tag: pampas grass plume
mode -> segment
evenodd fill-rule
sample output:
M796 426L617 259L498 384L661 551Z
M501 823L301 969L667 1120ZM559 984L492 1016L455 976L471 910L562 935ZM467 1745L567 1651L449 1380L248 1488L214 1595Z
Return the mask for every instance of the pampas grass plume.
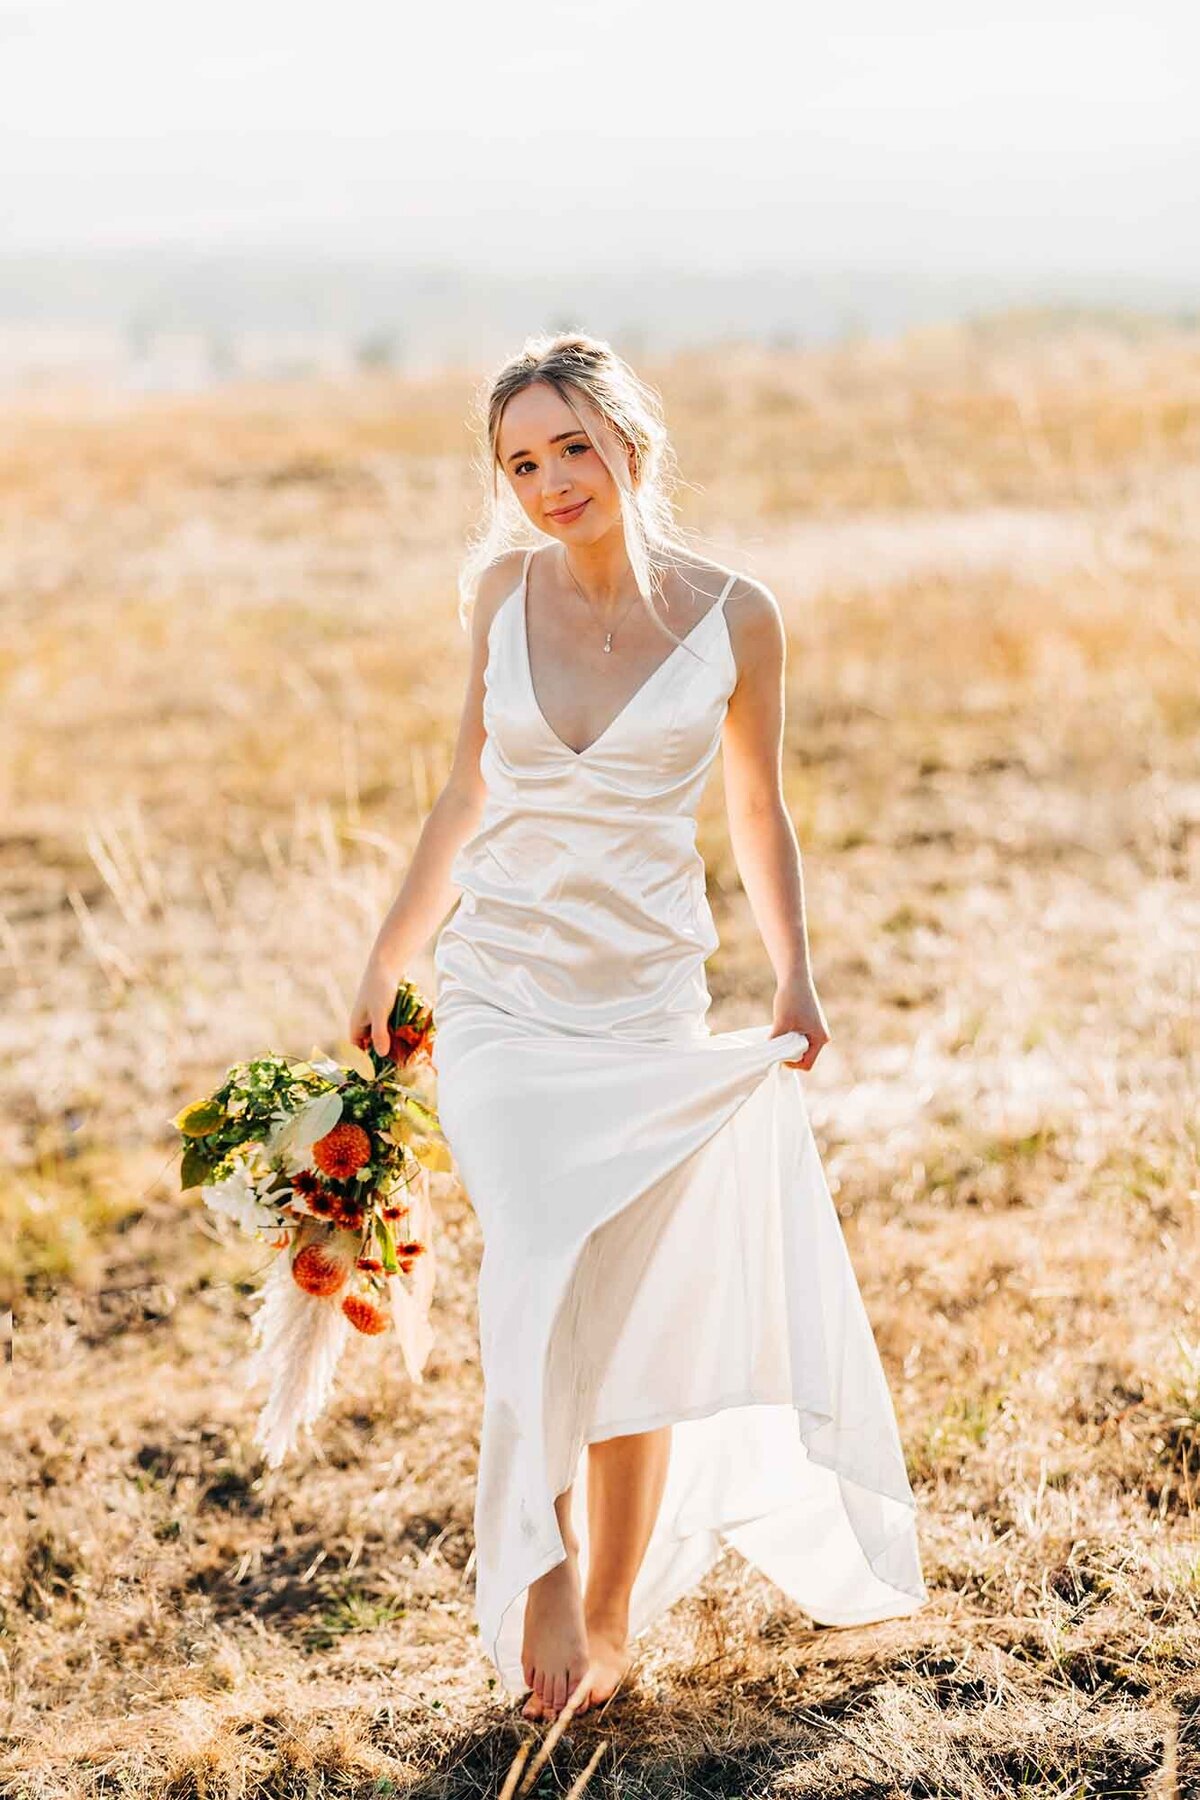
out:
M275 1258L264 1280L253 1322L253 1336L257 1347L247 1361L245 1379L247 1387L266 1379L269 1394L257 1420L255 1439L270 1468L277 1468L295 1446L300 1429L312 1425L328 1401L336 1369L352 1327L337 1303L306 1294L292 1278L289 1257L284 1253Z

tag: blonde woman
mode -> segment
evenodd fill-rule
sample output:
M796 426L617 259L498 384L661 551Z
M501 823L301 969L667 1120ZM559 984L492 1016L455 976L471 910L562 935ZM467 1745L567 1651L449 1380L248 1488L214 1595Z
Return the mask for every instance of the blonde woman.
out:
M462 575L472 653L454 761L372 950L350 1018L351 1038L383 1047L394 988L444 918L434 951L437 1095L441 1122L485 1240L477 1300L485 1396L476 1500L476 1609L483 1643L529 1719L553 1719L574 1692L578 1711L608 1700L629 1669L632 1641L732 1544L820 1623L861 1624L913 1611L925 1600L911 1494L889 1391L810 1129L800 1081L830 1037L810 969L799 849L781 792L785 635L773 593L697 553L674 522L667 485L672 460L658 397L603 340L572 334L533 339L490 380L482 407L489 514ZM719 747L735 858L776 978L771 1023L712 1033L704 963L718 944L695 838L696 803ZM575 1501L586 1450L586 1502Z

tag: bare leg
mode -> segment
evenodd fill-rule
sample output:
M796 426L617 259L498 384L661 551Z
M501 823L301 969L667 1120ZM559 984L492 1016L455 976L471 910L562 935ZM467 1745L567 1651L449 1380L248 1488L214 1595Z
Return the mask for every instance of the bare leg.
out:
M570 1487L554 1501L567 1558L530 1585L527 1598L522 1653L523 1674L531 1692L522 1712L530 1720L553 1719L586 1671L589 1648L578 1573L578 1543L571 1516L572 1491Z
M628 1632L630 1595L655 1524L665 1484L671 1447L671 1427L613 1438L589 1445L587 1488L589 1543L588 1581L583 1603L588 1642L590 1686L581 1699L579 1712L610 1698L629 1666Z

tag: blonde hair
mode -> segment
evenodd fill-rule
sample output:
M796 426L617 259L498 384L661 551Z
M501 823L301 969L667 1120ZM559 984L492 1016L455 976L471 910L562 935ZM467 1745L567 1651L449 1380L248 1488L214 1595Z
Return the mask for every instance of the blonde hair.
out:
M616 484L629 560L642 600L659 624L665 624L653 606L653 597L662 597L662 566L697 555L692 534L677 522L671 495L680 477L665 425L661 397L603 340L583 333L535 334L485 382L475 397L474 416L481 447L475 463L485 489L484 520L470 541L459 575L459 620L467 625L483 570L508 550L535 548L558 540L533 528L506 481L500 482L499 433L506 405L519 392L539 381L554 389L575 414ZM596 424L608 427L623 451L613 464Z

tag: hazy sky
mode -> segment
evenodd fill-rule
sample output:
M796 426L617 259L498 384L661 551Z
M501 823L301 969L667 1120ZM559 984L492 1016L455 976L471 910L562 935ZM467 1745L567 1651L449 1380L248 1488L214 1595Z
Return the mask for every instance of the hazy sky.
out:
M1064 270L1200 278L1200 8L1194 0L1132 4L949 0L837 0L822 7L790 0L545 0L538 6L491 1L215 0L184 9L159 0L0 0L0 222L8 248L152 246L324 248L450 259L516 271L564 265L602 266L646 256L726 268L748 258L796 265L923 268L931 272Z

